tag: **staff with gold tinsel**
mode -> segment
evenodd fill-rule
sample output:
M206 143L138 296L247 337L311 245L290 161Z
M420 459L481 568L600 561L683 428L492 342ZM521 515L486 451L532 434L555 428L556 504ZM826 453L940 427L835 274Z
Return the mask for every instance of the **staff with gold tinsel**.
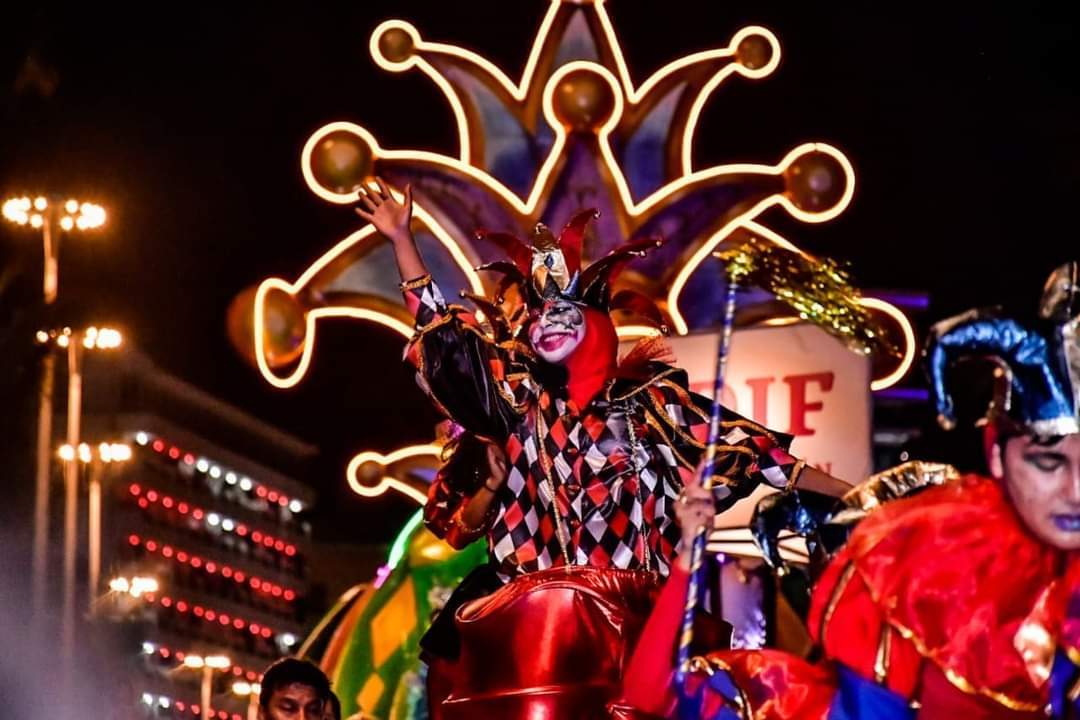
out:
M867 355L877 351L896 355L896 349L868 310L860 304L860 294L852 287L847 271L832 259L818 259L754 237L715 255L725 263L726 293L718 348L709 431L704 458L699 470L701 486L711 490L713 475L712 469L720 433L721 399L734 324L739 285L752 284L770 292L797 313L800 319L813 323L843 341L856 352ZM691 571L679 637L676 670L676 683L681 703L690 703L695 700L687 695L685 683L690 666L690 648L693 637L693 626L703 579L703 563L707 531L703 527L697 534L692 551Z

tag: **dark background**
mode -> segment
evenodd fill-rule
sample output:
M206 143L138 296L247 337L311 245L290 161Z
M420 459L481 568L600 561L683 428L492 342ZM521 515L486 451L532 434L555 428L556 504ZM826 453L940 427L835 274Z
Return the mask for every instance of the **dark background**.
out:
M414 507L397 497L362 503L346 489L343 472L348 457L359 448L385 449L429 438L436 417L400 363L400 338L373 326L339 321L320 328L320 344L307 379L294 391L276 392L232 350L225 337L224 311L237 292L271 274L291 278L357 225L348 210L321 202L305 188L299 170L299 151L310 133L330 120L353 120L372 130L383 145L457 152L451 114L437 89L422 74L380 72L367 53L369 33L382 20L397 16L413 22L426 38L463 45L488 56L516 80L547 4L538 0L258 5L141 4L132 7L36 3L37 8L7 9L0 35L0 196L50 191L98 200L110 211L104 231L67 240L62 252L59 315L67 322L112 322L162 367L319 446L323 454L310 480L325 497L318 534L324 538L387 541ZM678 55L724 44L743 24L764 24L779 35L785 58L774 76L759 82L733 81L713 96L698 128L697 166L736 161L776 163L790 147L810 139L833 142L854 161L858 178L855 202L838 220L815 228L770 215L769 223L810 251L849 260L863 287L927 290L935 319L974 305L1002 302L1030 311L1042 282L1055 263L1080 254L1073 222L1080 168L1080 84L1075 57L1079 24L1065 4L631 2L616 0L608 7L637 82ZM0 350L3 354L5 447L19 456L32 438L34 364L27 339L42 320L39 313L41 248L36 233L0 226ZM29 487L29 465L11 478Z

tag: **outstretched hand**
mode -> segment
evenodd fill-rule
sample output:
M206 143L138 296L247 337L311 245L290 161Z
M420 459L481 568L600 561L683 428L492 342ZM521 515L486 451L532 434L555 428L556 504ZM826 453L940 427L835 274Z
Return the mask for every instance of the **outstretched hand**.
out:
M399 202L382 179L376 177L377 188L362 186L358 191L359 206L354 209L358 216L369 222L385 237L394 243L411 238L410 225L412 210L412 189L410 184L405 187L403 202Z
M704 528L706 531L712 528L716 512L715 502L711 491L701 486L699 476L697 472L685 485L675 504L675 515L681 529L682 539L678 561L689 570L691 549L698 532Z

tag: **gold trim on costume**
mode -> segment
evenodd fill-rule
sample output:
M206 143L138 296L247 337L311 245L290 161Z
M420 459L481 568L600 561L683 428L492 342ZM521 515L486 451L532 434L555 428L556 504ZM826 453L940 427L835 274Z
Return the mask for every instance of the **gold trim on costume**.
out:
M824 645L827 626L847 586L855 572L855 563L849 562L845 567L831 593L822 618L819 630L819 642Z
M646 394L658 414L659 418L667 420L667 424L685 441L695 447L700 449L704 449L704 444L682 429L670 416L658 398L651 393Z
M917 636L913 631L887 615L885 602L874 592L873 588L862 575L862 571L853 563L849 563L849 567L860 573L871 599L882 611L884 620L904 638L909 641L920 655L937 666L943 673L948 681L958 689L969 694L984 696L1011 710L1030 712L1041 711L1041 704L1024 702L988 688L975 685L953 670L945 666L942 662Z
M717 657L709 656L694 656L687 662L687 672L699 672L711 677L719 670L732 674L732 669L727 663ZM739 694L736 700L735 698L741 720L754 720L753 708L742 687L732 679L733 683Z
M1080 679L1078 679L1069 690L1067 694L1068 699L1071 703L1075 703L1078 700L1080 700Z
M684 406L693 412L706 423L711 419L708 413L698 407L691 397L691 393L684 387L664 377L659 384L669 388L675 393Z
M432 277L429 273L416 278L401 282L398 287L402 292L406 292L412 290L423 287L432 283Z
M878 646L874 663L874 678L877 683L884 685L887 679L890 664L891 642L892 628L884 622L879 637Z
M656 383L667 376L681 371L674 367L670 367L651 378L647 381L633 388L625 394L615 397L610 397L610 388L607 395L608 402L619 402L627 399Z
M789 476L787 484L782 492L787 493L792 491L796 486L801 475L806 466L806 461L802 459L798 459L795 464Z
M679 452L670 438L665 431L661 422L650 408L642 407L646 424L657 432L671 451L678 462L689 470L693 470L696 466L688 461ZM628 418L628 422L632 422L632 419Z
M953 466L947 464L921 461L911 461L875 474L843 495L840 501L847 507L869 512L887 501L905 496L916 490L933 485L941 485L959 478L960 474Z
M1075 665L1080 666L1080 651L1075 648L1071 646L1062 646L1062 648L1065 652L1070 661Z

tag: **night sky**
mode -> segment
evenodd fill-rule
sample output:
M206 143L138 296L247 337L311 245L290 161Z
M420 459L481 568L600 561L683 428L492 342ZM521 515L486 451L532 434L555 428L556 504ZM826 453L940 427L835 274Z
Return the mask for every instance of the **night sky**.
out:
M343 321L325 325L309 376L294 392L276 392L233 352L225 337L224 310L239 290L271 274L291 278L358 224L348 210L320 201L305 188L299 170L299 152L310 133L331 120L353 120L372 130L383 145L456 153L455 130L443 97L421 73L387 74L367 54L368 37L378 22L394 16L412 21L427 39L462 44L488 56L517 79L545 5L545 1L256 4L224 10L194 3L140 4L137 9L45 4L8 14L0 34L0 195L54 191L97 200L108 208L111 221L102 233L67 241L62 252L60 317L113 322L163 368L322 448L323 457L311 480L329 500L321 537L387 540L413 507L403 499L359 503L345 488L343 468L352 451L427 440L436 418L400 363L400 339L376 327ZM801 225L775 212L767 223L810 251L851 261L856 278L864 287L924 290L933 296L932 318L996 301L1029 311L1052 265L1080 253L1080 238L1073 227L1080 176L1080 77L1075 57L1080 23L1063 9L1035 3L852 3L612 2L608 7L637 81L684 53L724 45L743 24L764 24L779 35L785 57L777 72L761 82L732 81L713 96L698 128L697 165L741 161L775 163L791 147L810 138L836 144L854 161L858 179L855 201L838 220L819 226ZM0 331L15 391L28 388L32 379L22 333L34 324L42 253L35 235L5 225L0 228ZM27 425L29 403L11 400L7 421Z

